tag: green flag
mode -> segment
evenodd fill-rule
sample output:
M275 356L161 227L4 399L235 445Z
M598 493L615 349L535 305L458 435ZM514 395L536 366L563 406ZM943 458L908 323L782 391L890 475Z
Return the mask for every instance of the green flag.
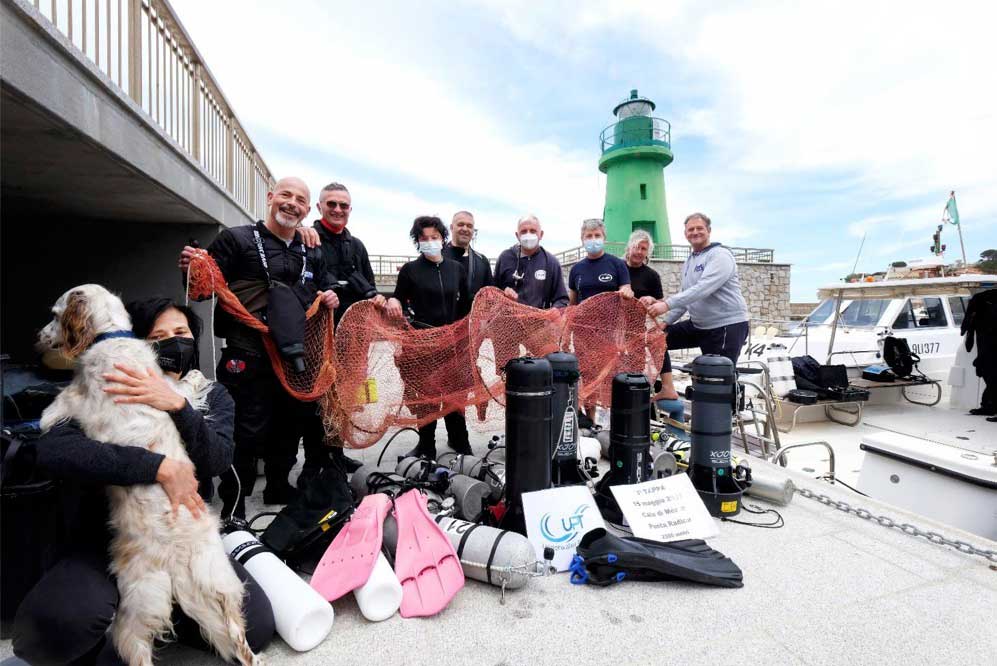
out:
M954 225L959 225L959 215L954 192L952 192L945 208L944 215L944 221L952 223Z

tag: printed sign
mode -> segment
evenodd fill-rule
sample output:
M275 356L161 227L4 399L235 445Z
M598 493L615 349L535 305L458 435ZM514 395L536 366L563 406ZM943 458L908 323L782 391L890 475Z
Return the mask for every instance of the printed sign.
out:
M549 547L555 549L552 564L558 571L567 571L578 543L587 531L605 526L593 498L586 486L570 486L527 493L523 493L522 497L528 537L536 552L538 561L542 561L544 549Z
M719 535L719 530L686 474L679 474L638 484L614 486L610 488L635 536L661 542L667 542L688 539L707 539Z

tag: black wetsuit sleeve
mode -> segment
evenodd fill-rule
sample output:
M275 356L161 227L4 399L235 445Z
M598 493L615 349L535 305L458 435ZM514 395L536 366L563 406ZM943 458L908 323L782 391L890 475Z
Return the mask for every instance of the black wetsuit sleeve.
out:
M327 267L325 256L320 247L307 251L308 269L312 272L315 283L318 290L325 291L332 289L336 282Z
M198 478L209 478L218 476L226 470L232 463L234 452L234 443L233 439L235 407L232 397L223 385L214 383L208 395L208 409L206 415L194 409L187 401L182 409L170 414L185 445L188 454L196 469Z
M356 241L357 253L358 258L357 265L359 270L369 283L372 286L376 285L376 280L369 257L368 251L363 243Z
M454 262L456 267L457 285L457 294L458 298L455 313L454 322L468 315L472 304L468 289L467 278L467 272L461 264Z
M484 279L481 287L487 286L491 286L494 284L494 280L492 272L491 263L487 258L488 257L483 257L484 275Z
M554 282L550 293L552 294L550 307L562 308L567 306L569 302L567 289L565 284L561 267L557 260L552 258L553 276Z
M125 446L95 441L87 437L75 422L71 421L54 427L36 441L36 466L54 477L96 484L125 486L154 483L158 469L164 456L136 446Z
M207 249L208 252L218 265L223 275L227 281L231 282L235 271L240 250L238 241L230 229L223 229Z
M411 276L411 262L402 266L398 275L394 292L393 297L400 301L404 307L411 300L415 286Z
M663 289L660 274L656 271L650 271L650 283L649 290L651 296L658 300L663 299Z

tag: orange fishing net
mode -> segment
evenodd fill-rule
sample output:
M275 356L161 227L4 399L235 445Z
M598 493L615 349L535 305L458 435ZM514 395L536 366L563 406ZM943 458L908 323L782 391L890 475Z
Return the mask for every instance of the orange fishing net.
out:
M305 372L294 372L282 357L269 335L268 327L249 313L228 286L217 264L206 251L200 249L192 259L188 271L188 296L196 300L202 300L216 295L223 308L241 323L262 333L262 338L276 375L289 393L299 400L308 401L318 400L331 389L336 375L336 365L334 355L334 326L331 312L316 300L306 312L305 343Z
M370 301L357 302L344 314L335 333L327 310L313 305L309 312L306 352L307 371L301 375L289 372L267 334L263 338L280 380L291 393L302 400L321 399L325 427L331 439L351 448L364 448L377 442L389 428L401 426L420 426L455 411L467 412L469 425L499 430L504 416L504 366L510 360L524 355L541 356L560 350L576 354L581 371L580 404L610 406L612 376L620 372L640 372L653 381L659 372L665 349L665 337L638 301L607 292L565 309L541 310L514 302L497 289L489 286L478 292L468 316L452 324L432 329L413 329L407 322L392 320ZM205 254L200 254L191 265L191 297L205 298L215 291L224 309L245 324L266 333L266 326L251 316L225 284L217 265Z

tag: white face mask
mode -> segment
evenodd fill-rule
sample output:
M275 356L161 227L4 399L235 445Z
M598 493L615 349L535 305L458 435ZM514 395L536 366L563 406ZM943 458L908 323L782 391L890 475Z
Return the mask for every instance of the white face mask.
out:
M527 250L531 250L535 248L539 245L539 236L536 234L528 233L524 233L519 236L519 241L522 248Z
M419 250L423 255L430 256L440 256L442 249L442 241L436 240L429 241L420 241L418 245Z

